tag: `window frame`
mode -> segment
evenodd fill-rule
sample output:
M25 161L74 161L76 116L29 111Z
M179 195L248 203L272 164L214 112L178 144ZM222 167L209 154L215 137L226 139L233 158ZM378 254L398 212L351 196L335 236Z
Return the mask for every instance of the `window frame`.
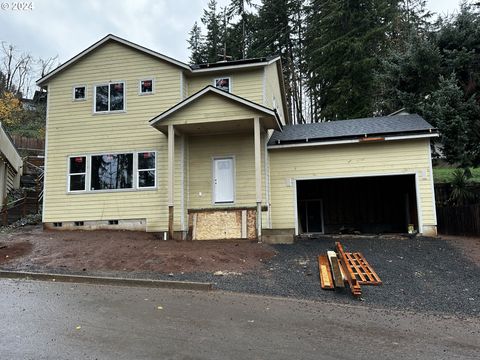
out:
M135 172L135 152L124 151L126 152L107 152L99 154L89 154L90 161L89 174L89 185L88 192L94 193L107 192L112 192L131 191L136 189L135 178L134 174ZM127 155L132 153L132 186L128 188L108 189L92 189L92 184L93 164L92 157L110 155Z
M155 189L157 186L157 152L155 151L138 151L134 154L136 154L136 168L135 166L136 174L136 189L140 190L147 189ZM144 153L153 153L155 158L154 164L154 168L143 169L139 169L138 164L138 156ZM154 186L148 186L140 187L139 184L139 175L141 171L154 171Z
M89 159L88 155L72 155L67 157L67 191L70 193L80 193L88 191L88 176L87 176L89 164ZM71 159L74 158L78 158L76 157L81 157L85 158L85 171L82 173L71 173ZM84 190L72 190L70 189L71 181L71 176L74 175L81 175L85 176L84 186Z
M67 194L76 194L85 193L89 194L114 192L149 191L158 189L158 173L157 150L138 150L132 151L126 150L124 151L117 151L88 153L76 155L71 155L67 156ZM121 154L133 154L132 183L132 188L113 189L91 190L91 186L92 162L91 160L92 156L113 155L118 155ZM155 169L140 169L143 170L155 170L155 186L151 187L138 187L138 154L146 153L149 152L155 154ZM76 157L86 157L86 172L73 175L85 175L85 190L76 190L70 191L70 159Z
M74 85L72 88L72 101L75 102L79 102L86 101L87 99L87 92L88 88L87 85L85 85L81 84L83 85ZM84 98L75 99L75 91L77 88L81 88L82 86L85 90Z
M141 96L150 95L154 95L155 93L155 79L152 75L152 77L147 77L139 79L138 84L138 95ZM142 86L142 81L151 81L152 83L152 92L142 92L141 89L142 91L141 84Z
M93 85L93 114L108 114L125 113L127 108L127 94L126 81L122 80L112 81L97 83ZM110 85L115 84L119 84L123 84L123 110L110 110L111 105L110 98ZM104 111L96 111L97 95L97 87L102 86L108 86L108 110Z
M231 76L221 76L223 77L218 77L213 79L213 87L220 90L225 91L217 87L216 84L217 80L228 79L229 89L228 88L228 93L232 93L232 80Z

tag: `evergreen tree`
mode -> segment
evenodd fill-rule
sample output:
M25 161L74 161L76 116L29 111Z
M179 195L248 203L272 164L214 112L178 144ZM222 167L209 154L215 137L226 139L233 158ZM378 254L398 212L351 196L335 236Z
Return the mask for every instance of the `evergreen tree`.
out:
M434 91L419 104L419 111L425 118L429 122L438 127L440 134L440 140L442 144L442 151L448 161L453 164L458 164L463 167L480 164L480 138L479 134L480 126L480 108L473 97L464 98L464 93L457 83L456 75L454 73L447 77L440 76L438 89Z
M240 46L241 53L241 57L244 58L246 57L246 18L247 16L246 5L249 6L251 5L251 0L231 0L230 4L228 8L228 18L231 19L233 15L238 15L241 19L239 28L241 28L241 48Z
M437 43L444 60L444 64L445 72L455 72L459 82L466 95L471 95L476 93L477 100L480 100L479 88L480 76L480 17L479 8L463 2L459 13L455 17L451 18L440 19L438 26L437 39Z
M388 47L388 39L387 34L391 33L398 9L396 1L384 0L358 1L330 0L331 1L313 0L311 5L307 22L306 58L307 68L310 78L309 83L309 91L317 97L317 113L321 118L332 119L352 118L369 116L373 115L374 82L374 72L379 62L379 57Z
M207 57L206 50L203 37L201 32L201 28L199 27L197 22L195 22L189 34L190 36L188 42L189 45L188 48L191 52L190 59L190 63L194 64L198 64L203 63L207 61Z
M207 33L205 37L206 57L207 62L211 63L216 62L219 58L219 54L223 54L223 39L221 25L222 17L219 13L217 7L217 0L210 0L207 6L201 19L207 30Z
M390 50L385 57L381 59L379 68L375 75L375 84L376 88L374 109L376 114L386 115L404 107L408 111L413 113L418 111L417 105L422 99L433 91L438 88L438 81L439 77L442 73L442 69L441 65L442 59L439 49L431 39L427 39L417 36L410 39L410 42L406 44L406 51L400 52L395 49Z

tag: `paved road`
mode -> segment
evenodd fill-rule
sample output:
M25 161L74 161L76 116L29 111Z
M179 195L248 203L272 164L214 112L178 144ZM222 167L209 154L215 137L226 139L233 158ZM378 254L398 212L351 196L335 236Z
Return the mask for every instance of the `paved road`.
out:
M439 318L423 314L404 313L353 306L217 292L212 293L153 289L10 280L0 280L0 359L227 359L477 359L480 352L480 319Z

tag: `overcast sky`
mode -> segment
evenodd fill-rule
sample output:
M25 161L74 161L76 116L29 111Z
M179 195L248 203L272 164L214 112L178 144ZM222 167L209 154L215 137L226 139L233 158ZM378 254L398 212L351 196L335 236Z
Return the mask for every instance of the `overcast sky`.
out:
M35 57L47 58L58 55L60 62L64 62L107 34L111 33L175 58L182 61L188 61L187 36L194 22L199 19L208 0L71 0L33 0L33 10L12 10L13 0L0 0L0 40L13 44L23 51L29 52ZM458 8L459 0L429 0L428 5L431 10L442 14L451 13ZM228 4L230 0L218 0L220 7Z

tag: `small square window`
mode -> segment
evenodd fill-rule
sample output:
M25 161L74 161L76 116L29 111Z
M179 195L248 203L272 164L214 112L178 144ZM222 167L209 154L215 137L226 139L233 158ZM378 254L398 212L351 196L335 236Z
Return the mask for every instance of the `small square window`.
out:
M86 86L75 86L73 92L73 100L75 101L86 100Z
M219 89L228 92L232 91L231 90L230 78L228 77L224 77L226 78L218 78L214 80L214 86Z
M152 94L154 91L154 83L153 79L143 79L145 80L140 80L140 94L144 95L145 94Z

